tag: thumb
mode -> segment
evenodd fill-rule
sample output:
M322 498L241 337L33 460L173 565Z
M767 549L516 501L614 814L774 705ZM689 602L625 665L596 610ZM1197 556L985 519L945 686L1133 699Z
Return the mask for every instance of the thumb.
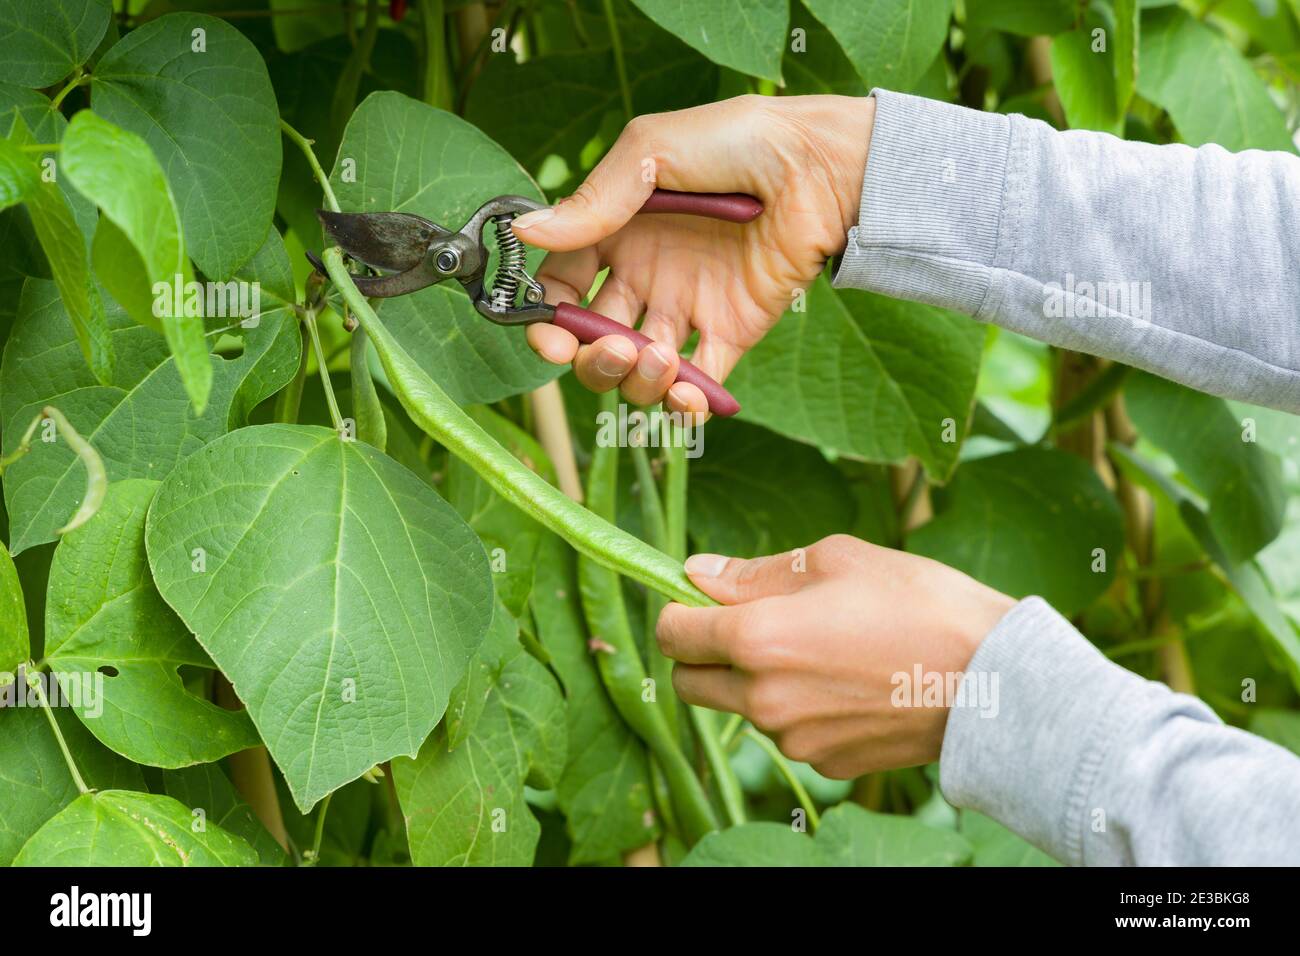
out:
M573 195L548 208L528 213L515 219L511 226L520 240L551 251L570 251L594 245L619 229L640 209L655 188L653 161L648 159L650 175L643 173L642 161L650 154L637 145L641 137L632 132L633 125L628 126L615 144Z
M716 554L698 554L690 556L685 563L685 570L691 581L707 595L723 604L743 603L767 596L793 593L799 590L807 576L795 569L803 566L791 551L779 554L752 559L733 558Z

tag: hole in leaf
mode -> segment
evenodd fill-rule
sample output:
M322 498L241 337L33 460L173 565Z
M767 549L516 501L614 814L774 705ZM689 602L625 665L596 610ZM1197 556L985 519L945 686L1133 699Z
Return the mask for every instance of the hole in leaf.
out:
M103 665L98 668L98 672L108 677L116 677L119 673L118 669L110 665Z

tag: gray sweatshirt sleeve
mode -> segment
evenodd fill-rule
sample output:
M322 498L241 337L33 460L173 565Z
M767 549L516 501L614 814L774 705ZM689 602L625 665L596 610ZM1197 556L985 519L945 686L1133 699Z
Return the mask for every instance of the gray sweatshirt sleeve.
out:
M1215 394L1300 412L1300 158L1289 154L1127 143L1096 132L1059 132L1025 117L995 115L880 90L857 227L851 231L834 283L947 307L1051 343L1118 360ZM998 708L953 707L941 756L941 789L953 804L985 812L1067 864L1300 864L1300 758L1259 738L1223 725L1206 705L1113 665L1043 601L1032 597L1018 604L983 641L967 671L998 678Z
M1225 725L1202 702L1115 666L1040 598L1028 598L1015 606L983 641L967 669L967 680L997 681L996 708L984 697L979 707L953 707L948 718L941 757L940 787L948 801L992 816L1059 860L1074 865L1300 865L1300 757L1265 740Z
M1295 412L1300 405L1300 157L1286 153L1126 142L1094 131L1061 132L1024 116L987 113L876 89L877 107L857 226L851 231L834 283L948 307L1044 341L1120 361L1211 393Z

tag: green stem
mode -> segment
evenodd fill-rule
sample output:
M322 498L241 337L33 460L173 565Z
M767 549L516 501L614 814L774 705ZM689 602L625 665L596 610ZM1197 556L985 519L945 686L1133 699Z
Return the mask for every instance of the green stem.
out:
M360 39L353 48L338 78L330 112L336 138L341 140L344 128L354 110L362 76L370 67L371 58L378 32L379 12L379 0L368 0L363 30ZM350 14L347 18L348 25L352 25L353 18Z
M820 817L811 797L789 763L770 739L750 727L743 733L760 746L773 762L795 795L801 806L807 814L811 831L815 833L820 824Z
M308 861L303 865L314 866L318 863L322 844L326 818L332 797L332 792L324 797L320 806L315 824L313 843Z
M321 166L312 148L314 141L310 141L281 118L280 123L281 129L288 138L298 146L306 158L317 181L321 185L324 195L325 203L329 209L336 212L340 211L340 207L327 176Z
M688 462L682 426L672 425L671 438L665 450L665 521L668 553L679 562L684 562L688 551L687 526ZM727 748L718 735L715 712L693 705L688 709L693 726L729 820L734 826L746 820L743 791L727 755Z
M604 12L610 34L611 46L613 51L623 107L626 119L630 121L634 116L630 90L619 29L613 9L612 0L603 0Z
M677 699L672 690L672 662L659 650L656 635L657 620L667 602L657 591L647 589L645 601L645 645L648 657L648 668L664 704L665 716L675 737L678 733L679 720ZM647 451L644 447L633 445L630 450L636 474L644 536L649 543L660 550L671 554L663 507Z
M627 617L620 576L583 555L578 562L581 601L588 623L598 667L604 685L621 716L650 749L664 773L687 841L695 842L717 826L709 800L671 729L657 692L652 702L644 696L646 672ZM594 516L610 520L617 513L618 447L596 447L588 476L587 499ZM612 392L602 396L602 410L608 411L618 397Z
M327 359L324 353L317 326L315 310L308 308L305 313L304 322L308 331L317 360L318 370L324 391L332 422L336 430L341 433L344 428L342 418L329 375L327 364Z
M452 103L446 53L445 16L443 0L421 0L420 11L425 47L425 70L423 96L425 103L440 109L449 110Z
M24 675L29 687L33 691L49 722L61 752L76 786L82 795L90 792L73 759L65 739L46 697L38 674Z
M63 101L70 92L75 88L89 81L89 77L85 75L83 69L79 67L65 85L53 99L50 104L51 111L58 111Z
M729 749L733 740L741 728L745 721L744 717L739 714L733 714L724 726L719 735L719 743L725 749Z
M322 256L329 275L372 340L394 392L414 423L451 452L466 462L504 499L568 541L577 550L606 567L662 593L670 599L698 608L715 604L691 583L679 562L591 512L524 465L514 455L490 436L427 375L390 333L356 287L343 264L342 252L336 247L326 250Z
M277 396L275 408L275 422L293 424L298 421L309 358L310 337L305 322L300 326L300 362L294 377Z
M386 450L387 429L383 409L369 369L367 353L368 337L364 328L359 326L351 332L350 373L352 384L352 407L357 429L356 437L381 451Z

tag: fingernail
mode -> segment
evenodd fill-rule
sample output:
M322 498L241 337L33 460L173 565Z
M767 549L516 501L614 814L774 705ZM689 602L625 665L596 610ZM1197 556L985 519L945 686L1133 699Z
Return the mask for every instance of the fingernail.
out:
M634 359L611 347L603 350L596 357L595 364L597 371L607 376L618 377L625 375Z
M650 381L654 381L660 378L667 370L670 364L669 358L665 356L662 347L657 344L652 344L643 351L638 362L638 371L643 378Z
M513 220L512 226L522 229L527 229L543 223L554 217L556 211L552 208L544 208L530 212Z
M715 554L703 553L690 556L686 561L684 567L689 575L702 577L717 577L724 569L728 561L726 556Z

